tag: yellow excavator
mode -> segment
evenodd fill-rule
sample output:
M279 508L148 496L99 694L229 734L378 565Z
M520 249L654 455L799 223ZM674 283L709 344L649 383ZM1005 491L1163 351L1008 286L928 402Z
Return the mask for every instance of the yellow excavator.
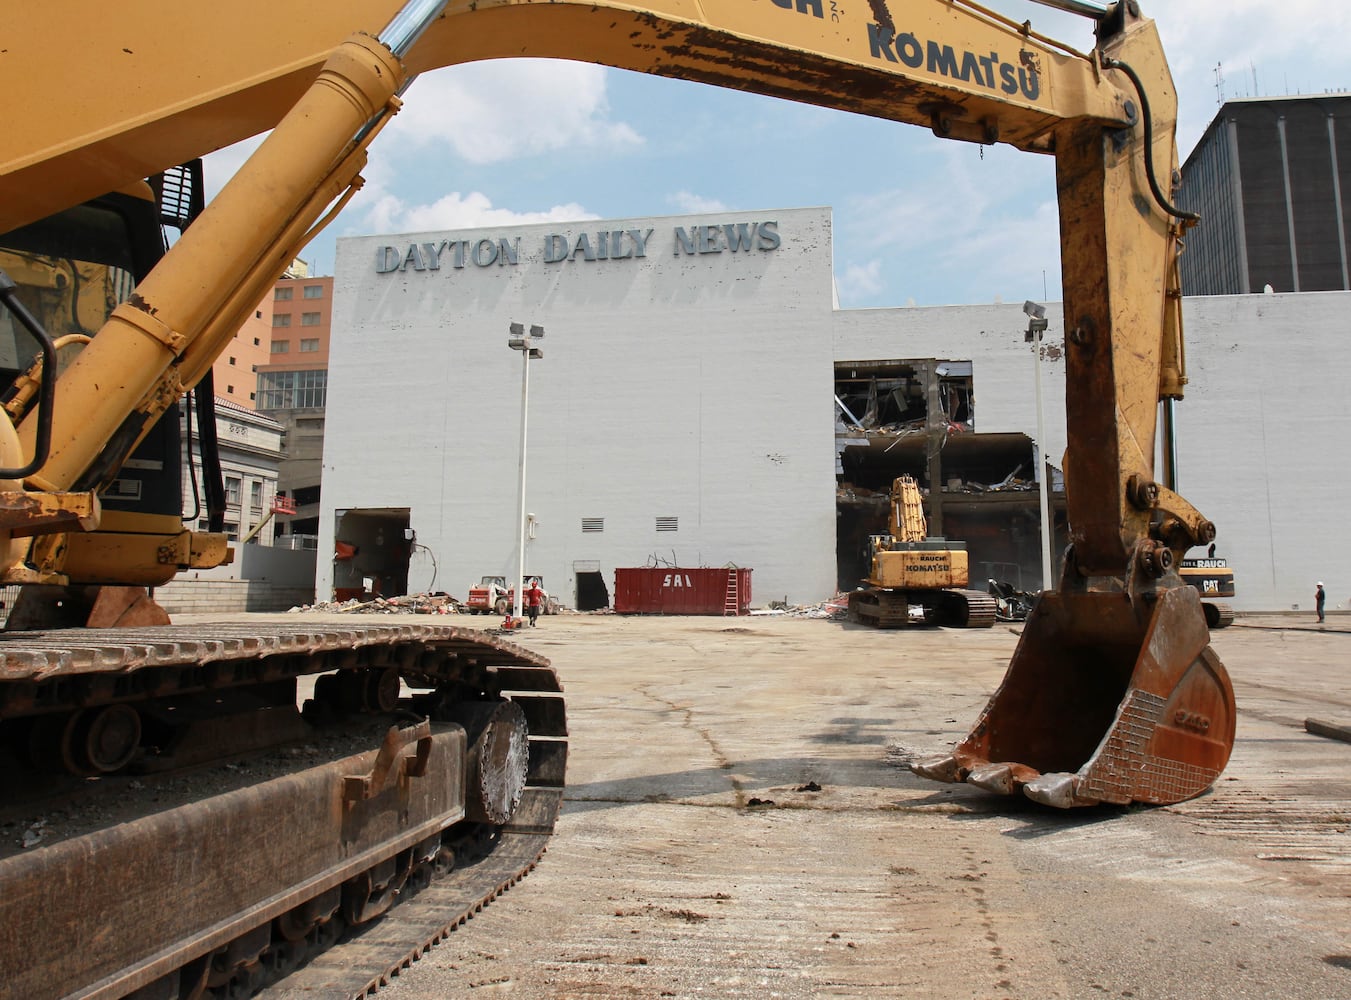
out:
M11 995L159 999L244 996L279 974L308 995L364 995L534 864L559 810L567 749L562 687L542 657L473 632L433 626L168 625L150 591L178 573L229 559L208 489L205 525L185 526L177 479L177 408L304 244L358 189L367 152L417 73L472 60L524 56L576 59L766 94L926 127L942 138L1009 145L1056 159L1065 314L1069 546L1058 586L1041 595L1003 681L967 737L918 772L1056 806L1177 802L1207 790L1227 763L1235 731L1232 687L1209 642L1198 596L1176 573L1182 554L1213 539L1215 527L1154 472L1154 441L1185 386L1176 256L1192 217L1174 208L1176 96L1155 26L1133 1L1042 0L1094 20L1096 44L1082 52L969 0L883 0L850 6L810 0L642 0L331 0L294 12L262 0L169 7L146 0L69 0L59 6L9 3L0 18L0 82L9 112L0 153L0 289L8 371L0 430L0 584L24 586L4 642L0 706L7 811L31 818L53 794L113 789L119 816L96 804L60 832L36 820L0 858L0 978ZM272 753L263 764L212 769L213 780L157 784L151 800L132 796L128 768L177 771L320 734L332 760ZM206 153L268 130L269 136L209 205L183 167ZM379 917L385 924L339 967L325 966L321 946ZM162 224L183 227L166 253ZM297 691L314 685L302 716Z
M1225 599L1234 598L1236 591L1234 571L1225 557L1215 557L1213 545L1205 556L1183 558L1178 573L1184 582L1196 589L1200 596L1207 625L1211 629L1225 628L1232 624L1235 616L1234 608Z
M986 592L966 590L969 582L968 555L964 543L929 537L920 489L914 477L905 475L895 478L890 497L889 535L870 536L868 587L848 594L848 616L851 621L881 628L902 628L917 621L927 625L969 628L988 628L994 624L998 602Z

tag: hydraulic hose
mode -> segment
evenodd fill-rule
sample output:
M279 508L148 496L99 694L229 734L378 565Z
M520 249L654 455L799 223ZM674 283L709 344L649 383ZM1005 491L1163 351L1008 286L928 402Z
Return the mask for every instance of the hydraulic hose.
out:
M1144 86L1138 75L1131 66L1119 60L1108 58L1105 63L1106 68L1119 70L1127 75L1136 90L1141 106L1145 145L1144 152L1146 173L1152 194L1160 208L1173 217L1192 223L1199 222L1201 217L1196 213L1184 211L1171 204L1160 188L1156 175L1153 158L1152 114Z

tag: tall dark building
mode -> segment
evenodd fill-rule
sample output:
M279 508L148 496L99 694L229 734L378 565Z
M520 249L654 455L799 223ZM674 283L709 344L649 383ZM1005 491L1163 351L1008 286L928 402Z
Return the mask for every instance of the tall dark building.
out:
M1226 101L1183 166L1178 206L1202 214L1202 223L1188 233L1181 261L1182 290L1185 295L1261 293L1268 284L1276 292L1351 290L1348 272L1348 234L1351 224L1351 94Z

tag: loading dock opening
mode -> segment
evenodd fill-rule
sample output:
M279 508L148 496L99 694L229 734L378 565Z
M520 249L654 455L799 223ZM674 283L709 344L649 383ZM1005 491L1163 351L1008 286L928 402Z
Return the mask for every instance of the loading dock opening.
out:
M333 590L335 600L401 596L408 592L409 561L412 549L409 508L344 509L336 512Z
M575 606L578 611L591 611L604 609L610 607L610 596L598 561L575 561L573 565L576 584L576 599Z

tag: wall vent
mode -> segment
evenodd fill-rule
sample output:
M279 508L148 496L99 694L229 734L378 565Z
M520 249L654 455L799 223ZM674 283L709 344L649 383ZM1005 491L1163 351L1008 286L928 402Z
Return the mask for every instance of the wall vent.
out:
M661 532L678 530L678 517L672 516L657 516L655 520L656 531Z
M584 532L602 532L604 529L604 517L585 517L581 519L581 530Z

